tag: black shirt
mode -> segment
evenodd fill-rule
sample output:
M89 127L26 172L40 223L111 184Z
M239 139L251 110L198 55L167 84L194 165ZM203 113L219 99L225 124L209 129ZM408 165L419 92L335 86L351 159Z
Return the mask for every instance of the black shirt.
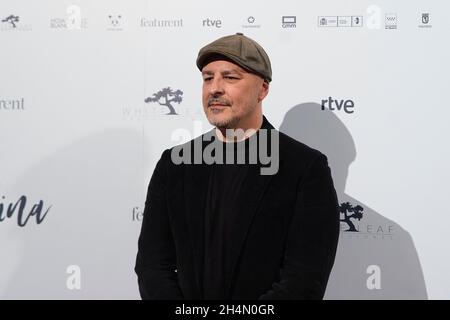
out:
M240 151L248 160L249 148L249 139L246 140L237 142L215 142L222 146L224 158L223 164L214 163L211 168L205 207L205 230L204 228L205 244L203 290L204 299L227 299L226 295L227 285L225 282L227 275L232 272L231 249L232 239L232 231L235 225L239 222L238 209L238 198L241 193L241 188L248 172L249 164L237 164L237 156ZM227 161L227 155L234 153L234 162Z

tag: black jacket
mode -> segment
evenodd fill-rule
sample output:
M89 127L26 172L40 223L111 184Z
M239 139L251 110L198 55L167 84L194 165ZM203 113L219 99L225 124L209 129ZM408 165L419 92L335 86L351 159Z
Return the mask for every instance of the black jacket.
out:
M233 272L229 274L227 279L229 299L322 299L334 261L339 232L339 219L338 202L326 156L280 132L279 137L279 151L280 159L278 172L273 175L261 175L258 166L252 165L241 196L240 210L241 222L235 226L233 248ZM156 166L149 185L140 236L135 270L138 276L139 290L143 299L202 299L203 225L204 204L210 166L206 164L174 164L171 160L170 149L166 149ZM262 128L274 129L264 116Z

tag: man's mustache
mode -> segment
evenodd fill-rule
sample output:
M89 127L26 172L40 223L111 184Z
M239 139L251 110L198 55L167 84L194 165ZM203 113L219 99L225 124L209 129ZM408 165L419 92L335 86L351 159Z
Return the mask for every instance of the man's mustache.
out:
M226 100L227 99L211 97L208 100L208 106L210 106L214 104L218 104L226 106L231 106L231 105L230 101Z

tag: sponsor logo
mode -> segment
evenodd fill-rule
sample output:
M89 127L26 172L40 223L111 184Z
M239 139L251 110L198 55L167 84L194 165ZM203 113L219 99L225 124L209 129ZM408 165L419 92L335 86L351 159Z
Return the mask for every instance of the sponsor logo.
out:
M296 28L296 16L282 16L282 27L285 28Z
M351 19L351 26L354 27L362 27L363 25L363 16L352 16Z
M333 99L331 96L327 98L329 99L322 99L321 102L321 109L322 111L326 110L337 111L343 110L345 113L349 114L354 113L354 109L355 105L353 101L354 100L347 99L349 100L339 99Z
M140 208L136 206L137 207L133 207L132 212L132 221L136 221L141 222L143 218L143 212Z
M222 27L222 21L219 19L210 19L208 18L202 21L202 23L203 27L220 28Z
M147 18L143 17L142 19L141 17L141 27L158 28L179 28L183 27L183 20L181 19L165 19Z
M363 25L363 16L319 16L318 19L318 26L321 27L362 27Z
M78 30L85 29L87 28L87 19L82 17L81 12L81 7L75 5L71 5L66 8L66 17L58 17L50 19L50 28L53 29Z
M18 110L25 110L25 107L24 98L20 98L18 99L8 99L6 100L0 99L0 111L5 110L9 111Z
M351 16L338 16L337 19L337 26L340 27L351 27L351 24L352 20Z
M148 120L167 117L167 115L175 116L178 118L187 118L193 120L199 119L204 117L203 108L185 106L183 102L183 91L179 89L173 89L170 87L165 87L142 100L140 99L143 103L139 106L126 106L122 108L122 116L125 120L136 121Z
M109 15L108 16L108 26L107 30L110 31L121 31L123 30L121 22L122 18L122 15L115 15L111 14Z
M430 22L430 14L428 13L422 13L421 16L421 24L418 25L419 28L431 28L432 26Z
M321 27L337 27L338 25L338 17L336 16L319 16L318 19L318 26Z
M12 219L16 218L17 225L21 227L25 227L29 221L34 220L38 225L43 222L52 206L45 207L43 200L40 200L29 209L27 207L27 197L23 195L15 202L5 203L6 196L2 196L0 203L0 223L8 219Z
M2 20L2 22L9 23L10 23L10 24L13 28L17 28L17 24L19 21L19 16L9 15L11 16L9 16Z
M397 29L397 17L396 13L386 13L385 16L385 29Z
M244 28L260 28L260 25L256 23L256 18L253 16L249 16L248 18L247 16L246 23L243 25L241 26Z
M31 31L32 29L31 25L29 24L25 24L21 23L21 19L20 16L14 14L10 14L10 15L0 19L1 23L0 28L1 31Z
M377 225L368 223L365 221L366 215L364 212L364 208L360 205L353 205L349 202L342 202L339 206L341 229L341 233L347 235L351 238L362 238L383 239L388 238L392 240L392 238L394 235L394 225Z
M152 97L148 97L145 99L145 103L157 103L162 106L165 106L169 111L166 115L176 115L178 114L175 109L175 103L180 104L184 98L182 98L183 92L180 90L174 90L169 87L166 87L155 93L154 93Z

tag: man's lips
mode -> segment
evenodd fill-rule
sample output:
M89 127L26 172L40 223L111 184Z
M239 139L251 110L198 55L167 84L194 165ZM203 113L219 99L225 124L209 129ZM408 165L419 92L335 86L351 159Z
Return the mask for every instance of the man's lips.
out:
M209 108L220 109L226 108L230 106L229 105L219 104L211 104L210 103Z
M230 107L231 105L231 103L225 99L215 98L210 97L208 100L208 107L211 108L224 109L222 108Z

